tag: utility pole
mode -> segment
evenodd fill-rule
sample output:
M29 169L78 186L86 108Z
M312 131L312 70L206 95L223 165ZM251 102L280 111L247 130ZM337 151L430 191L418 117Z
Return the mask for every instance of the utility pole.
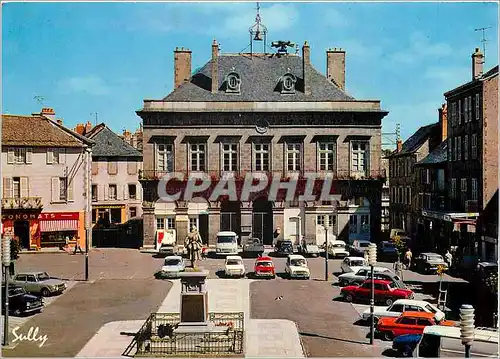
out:
M385 147L390 147L391 150L393 150L397 143L397 142L400 138L400 124L396 123L394 132L382 133L382 149L385 145Z
M90 113L91 117L93 115L95 115L95 126L97 126L98 122L98 112L92 112Z
M490 41L485 37L485 30L489 29L493 26L488 26L490 27L485 27L474 29L474 31L481 31L482 33L482 39L481 41L483 45L483 54L484 58L483 63L485 62L486 56L486 42Z

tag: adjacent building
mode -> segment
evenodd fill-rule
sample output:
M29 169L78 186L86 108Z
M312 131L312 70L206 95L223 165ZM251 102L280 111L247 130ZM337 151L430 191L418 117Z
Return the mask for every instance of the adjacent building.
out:
M384 182L382 187L381 210L381 234L384 238L389 236L390 232L390 196L389 175ZM381 163L381 167L383 171L388 174L389 172L389 159L387 156L391 154L386 151L382 151Z
M275 239L287 238L297 241L301 236L321 244L325 241L324 222L330 223L329 233L347 241L358 239L378 239L380 235L381 191L386 176L381 166L381 121L388 113L381 109L379 100L357 100L345 90L345 50L332 48L326 52L327 66L326 75L313 68L310 59L310 45L306 42L302 48L302 54L288 53L286 43L275 53L221 53L215 39L212 45L212 58L195 73L191 70L192 52L183 48L174 50L174 90L165 98L157 100L144 100L144 107L136 112L143 120L143 143L144 169L141 180L144 190L144 245L154 245L160 231L175 229L178 242L182 242L191 226L197 226L204 242L213 245L218 231L232 230L243 236L254 236L271 245ZM343 196L340 201L323 202L317 201L300 202L296 196L292 201L270 201L265 195L242 202L220 198L214 202L201 197L188 201L167 202L159 198L158 186L163 175L175 172L186 174L204 172L214 179L232 175L239 181L248 171L286 178L296 173L301 178L307 171L333 177L334 189Z
M136 149L141 152L142 152L143 146L143 135L142 124L139 129L136 129L136 131L132 133L132 132L128 130L124 130L122 135L120 136L123 140Z
M82 124L77 125L76 131L95 142L93 153L91 172L92 180L91 190L92 206L92 224L106 225L124 223L130 219L142 216L142 189L139 179L139 172L142 168L142 153L126 142L103 123L91 128L86 127Z
M88 185L91 162L91 148L93 141L82 136L63 126L61 120L56 120L54 109L44 108L40 114L26 115L2 115L2 172L3 182L2 205L2 234L11 235L19 239L21 247L27 250L36 250L46 247L63 247L67 240L78 241L81 247L85 248L86 215L88 207Z

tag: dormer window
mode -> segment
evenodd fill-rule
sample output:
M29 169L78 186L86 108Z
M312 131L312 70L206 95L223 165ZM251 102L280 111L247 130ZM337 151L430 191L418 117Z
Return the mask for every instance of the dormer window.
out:
M295 90L296 78L293 74L289 73L287 73L282 77L281 82L281 93L287 94L291 94L295 93Z
M226 80L226 92L233 93L240 93L241 80L239 75L235 72L232 72L227 75Z

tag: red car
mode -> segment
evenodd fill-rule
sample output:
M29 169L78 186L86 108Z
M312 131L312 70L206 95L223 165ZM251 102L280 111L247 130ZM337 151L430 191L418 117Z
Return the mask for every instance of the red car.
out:
M408 334L423 334L424 328L427 326L437 325L446 326L456 326L457 322L447 320L443 320L438 323L434 317L435 313L421 312L413 312L404 312L398 317L383 317L378 321L376 329L377 334L387 340L391 340L398 336Z
M276 273L275 272L275 267L271 257L265 256L263 257L259 257L255 262L254 269L254 273L255 277L260 277L275 278Z
M385 280L374 280L374 298L376 302L382 302L389 307L396 299L412 299L414 295L413 291L408 289L398 288L393 282ZM341 288L341 294L344 299L349 302L357 300L370 299L371 295L371 280L367 279L359 286L352 285Z

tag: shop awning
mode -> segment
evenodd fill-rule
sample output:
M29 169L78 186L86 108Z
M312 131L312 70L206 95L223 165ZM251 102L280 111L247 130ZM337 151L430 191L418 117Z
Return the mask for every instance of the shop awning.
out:
M40 228L41 232L49 232L70 231L77 231L78 229L78 220L54 220L52 221L40 221Z

